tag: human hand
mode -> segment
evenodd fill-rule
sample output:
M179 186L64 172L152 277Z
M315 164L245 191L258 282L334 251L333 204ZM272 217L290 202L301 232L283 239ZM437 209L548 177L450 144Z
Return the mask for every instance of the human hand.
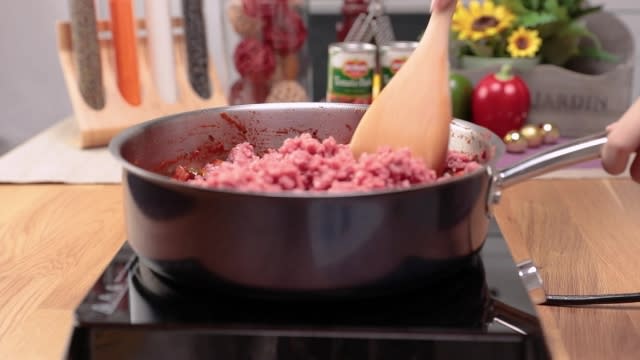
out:
M432 0L431 3L431 11L444 11L450 8L451 7L455 6L457 0Z
M615 175L621 174L627 168L631 155L635 153L635 157L629 171L633 180L640 183L640 157L637 155L640 150L640 100L638 100L632 106L620 119L607 127L607 143L603 146L601 154L601 159L603 167L608 173Z

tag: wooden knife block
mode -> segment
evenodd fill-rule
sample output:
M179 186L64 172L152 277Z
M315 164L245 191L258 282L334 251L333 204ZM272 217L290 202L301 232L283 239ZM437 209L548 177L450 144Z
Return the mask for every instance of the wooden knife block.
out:
M201 98L192 88L188 78L188 66L183 33L176 33L175 29L182 27L182 18L175 18L171 20L174 28L174 44L178 98L176 103L165 103L156 90L152 75L145 35L137 37L139 69L142 103L136 106L128 104L121 95L117 83L115 61L111 39L100 36L100 51L102 62L102 74L105 98L105 106L98 111L86 104L78 89L75 64L73 58L73 49L70 22L58 22L57 27L58 49L59 59L74 113L74 118L79 131L79 147L86 148L106 146L117 133L133 125L149 120L176 113L200 109L227 105L227 99L219 80L213 61L209 60L209 67L212 95L207 99ZM98 21L98 30L100 34L110 31L110 23L106 21ZM145 29L145 21L140 19L136 21L138 30Z

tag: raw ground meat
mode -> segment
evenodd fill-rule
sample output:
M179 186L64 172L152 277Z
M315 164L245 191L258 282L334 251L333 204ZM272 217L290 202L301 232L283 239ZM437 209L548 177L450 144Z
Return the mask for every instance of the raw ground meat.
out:
M248 143L237 144L230 152L227 161L218 161L208 164L197 172L189 171L182 167L177 168L173 178L206 187L266 192L295 191L344 192L399 188L439 181L433 170L427 168L421 160L412 156L408 149L400 149L382 148L374 154L363 154L357 161L347 145L339 144L331 137L319 142L306 132L298 137L287 139L278 150L270 150L260 157L255 154L253 146ZM440 179L463 174L476 170L480 165L475 159L460 153L450 152L447 161L447 169Z

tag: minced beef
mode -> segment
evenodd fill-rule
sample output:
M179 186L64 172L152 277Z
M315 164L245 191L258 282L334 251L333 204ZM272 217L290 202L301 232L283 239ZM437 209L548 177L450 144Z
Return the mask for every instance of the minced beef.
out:
M226 161L215 161L196 171L188 171L180 166L176 170L174 178L193 184L214 188L266 192L296 191L337 192L367 191L384 189L405 188L415 185L430 183L438 180L436 172L426 167L422 160L412 156L407 148L400 149L382 148L372 154L364 154L356 160L347 144L338 144L331 136L321 142L306 133L286 140L278 150L271 149L261 156L256 155L253 146L247 142L236 145L230 152ZM464 174L478 169L480 165L476 159L461 153L449 152L445 173L440 178Z

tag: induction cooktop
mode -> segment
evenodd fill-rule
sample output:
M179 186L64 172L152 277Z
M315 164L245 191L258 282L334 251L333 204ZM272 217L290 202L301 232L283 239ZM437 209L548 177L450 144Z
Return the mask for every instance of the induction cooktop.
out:
M66 355L68 359L304 359L451 359L462 358L485 359L548 359L549 355L540 324L529 296L536 287L529 277L536 274L532 263L514 264L503 239L494 240L502 255L479 253L470 256L459 270L437 283L401 295L346 301L298 301L260 300L217 291L187 288L155 273L138 258L127 243L117 253L76 310L74 327ZM496 255L503 260L499 267ZM510 264L505 271L504 263Z

